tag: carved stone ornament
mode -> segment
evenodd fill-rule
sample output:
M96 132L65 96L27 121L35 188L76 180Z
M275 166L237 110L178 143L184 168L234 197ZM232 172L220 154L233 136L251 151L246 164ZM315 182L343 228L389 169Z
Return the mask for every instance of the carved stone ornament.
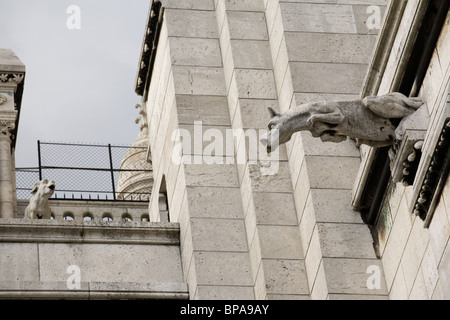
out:
M1 135L6 136L11 139L13 139L14 138L12 134L13 130L15 129L15 125L14 121L8 120L0 120L0 131Z
M10 83L19 84L23 81L24 75L25 74L14 74L16 73L10 74L6 73L2 73L1 75L0 73L0 83Z
M305 130L310 131L313 137L318 137L324 142L333 142L338 143L350 138L357 140L357 144L364 144L374 147L392 146L395 140L402 140L404 134L400 131L396 131L397 127L402 127L402 122L410 116L425 103L419 98L409 98L400 93L391 93L381 96L375 96L346 101L325 101L302 104L279 115L269 108L272 118L269 124L269 133L261 138L261 142L267 147L267 151L270 152L290 140L292 135L296 132ZM398 120L399 125L395 126L392 122L393 118Z
M5 104L3 103L7 102L7 96L3 94L0 94L0 105Z
M418 194L413 205L413 213L425 221L424 227L428 228L439 200L441 194L450 172L450 119L447 119L445 122L436 145L424 177Z

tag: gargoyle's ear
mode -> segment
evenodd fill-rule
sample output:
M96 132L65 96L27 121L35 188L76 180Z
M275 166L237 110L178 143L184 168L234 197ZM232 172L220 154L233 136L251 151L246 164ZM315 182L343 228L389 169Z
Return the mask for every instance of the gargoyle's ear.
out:
M274 111L270 106L268 109L268 110L272 118L278 115L280 115Z
M39 181L35 183L31 191L31 194L34 194L38 191L41 181Z

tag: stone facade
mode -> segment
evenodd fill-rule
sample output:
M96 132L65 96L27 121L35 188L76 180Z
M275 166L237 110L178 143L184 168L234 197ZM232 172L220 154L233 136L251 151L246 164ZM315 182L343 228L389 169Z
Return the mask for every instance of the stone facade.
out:
M434 162L437 144L445 142L443 131L450 115L449 88L450 57L449 16L439 19L432 2L373 0L369 1L223 0L152 1L136 81L136 93L141 97L148 123L148 141L153 173L152 194L148 204L51 201L54 220L28 222L20 219L27 204L20 201L15 211L2 211L0 227L3 231L0 247L10 259L2 260L0 291L4 296L25 297L44 295L55 298L80 296L95 298L155 297L201 299L450 299L449 247L450 201L448 172ZM284 112L300 104L322 100L346 100L386 94L394 90L425 100L428 109L419 125L405 128L405 136L424 139L411 184L394 183L390 172L403 172L402 161L386 166L387 152L366 146L359 147L350 139L341 143L321 142L306 132L298 132L278 150L277 158L261 161L262 153L252 153L252 147L265 148L249 134L266 129L271 117L267 109ZM77 260L86 273L81 290L67 290L65 268ZM427 25L432 26L437 40L429 45L431 54L417 43ZM104 262L118 260L113 248L126 258L131 267L121 266L117 274L109 272ZM429 168L441 170L431 195L422 193L430 185ZM28 265L34 271L28 278L19 262L28 251ZM423 216L416 216L413 211L429 199L434 199ZM215 147L218 136L224 137L222 149ZM62 253L60 258L51 256L50 249ZM267 164L276 164L275 171L267 171Z

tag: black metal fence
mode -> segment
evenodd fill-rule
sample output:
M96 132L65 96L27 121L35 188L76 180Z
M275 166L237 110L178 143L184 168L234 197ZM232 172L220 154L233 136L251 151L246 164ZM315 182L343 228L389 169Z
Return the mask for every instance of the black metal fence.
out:
M144 147L108 145L78 144L44 142L38 141L38 167L28 168L16 168L17 199L29 199L31 189L36 181L44 179L50 179L56 181L56 190L51 199L104 200L122 200L126 199L132 201L148 201L151 191L135 193L125 196L118 196L117 186L121 172L137 171L148 174L152 171L144 168L120 169L121 163L127 153L133 148L143 152L148 150Z

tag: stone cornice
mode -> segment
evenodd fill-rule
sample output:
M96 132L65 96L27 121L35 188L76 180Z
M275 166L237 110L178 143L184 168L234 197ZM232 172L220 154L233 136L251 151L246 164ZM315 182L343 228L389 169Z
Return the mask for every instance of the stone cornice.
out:
M419 216L423 220L425 221L424 226L426 229L430 225L433 214L442 192L444 186L448 177L450 169L450 118L446 118L444 125L430 160L423 180L419 189L419 194L415 197L413 207L413 213Z
M135 85L135 91L140 97L145 93L146 84L150 81L157 48L160 26L162 22L163 9L160 1L156 0L151 2L150 10L147 21L139 62Z
M179 245L179 225L175 223L159 223L130 221L126 222L122 221L113 221L109 222L97 221L84 221L80 222L74 221L44 220L12 219L0 219L0 242L53 243L80 243L111 244Z

